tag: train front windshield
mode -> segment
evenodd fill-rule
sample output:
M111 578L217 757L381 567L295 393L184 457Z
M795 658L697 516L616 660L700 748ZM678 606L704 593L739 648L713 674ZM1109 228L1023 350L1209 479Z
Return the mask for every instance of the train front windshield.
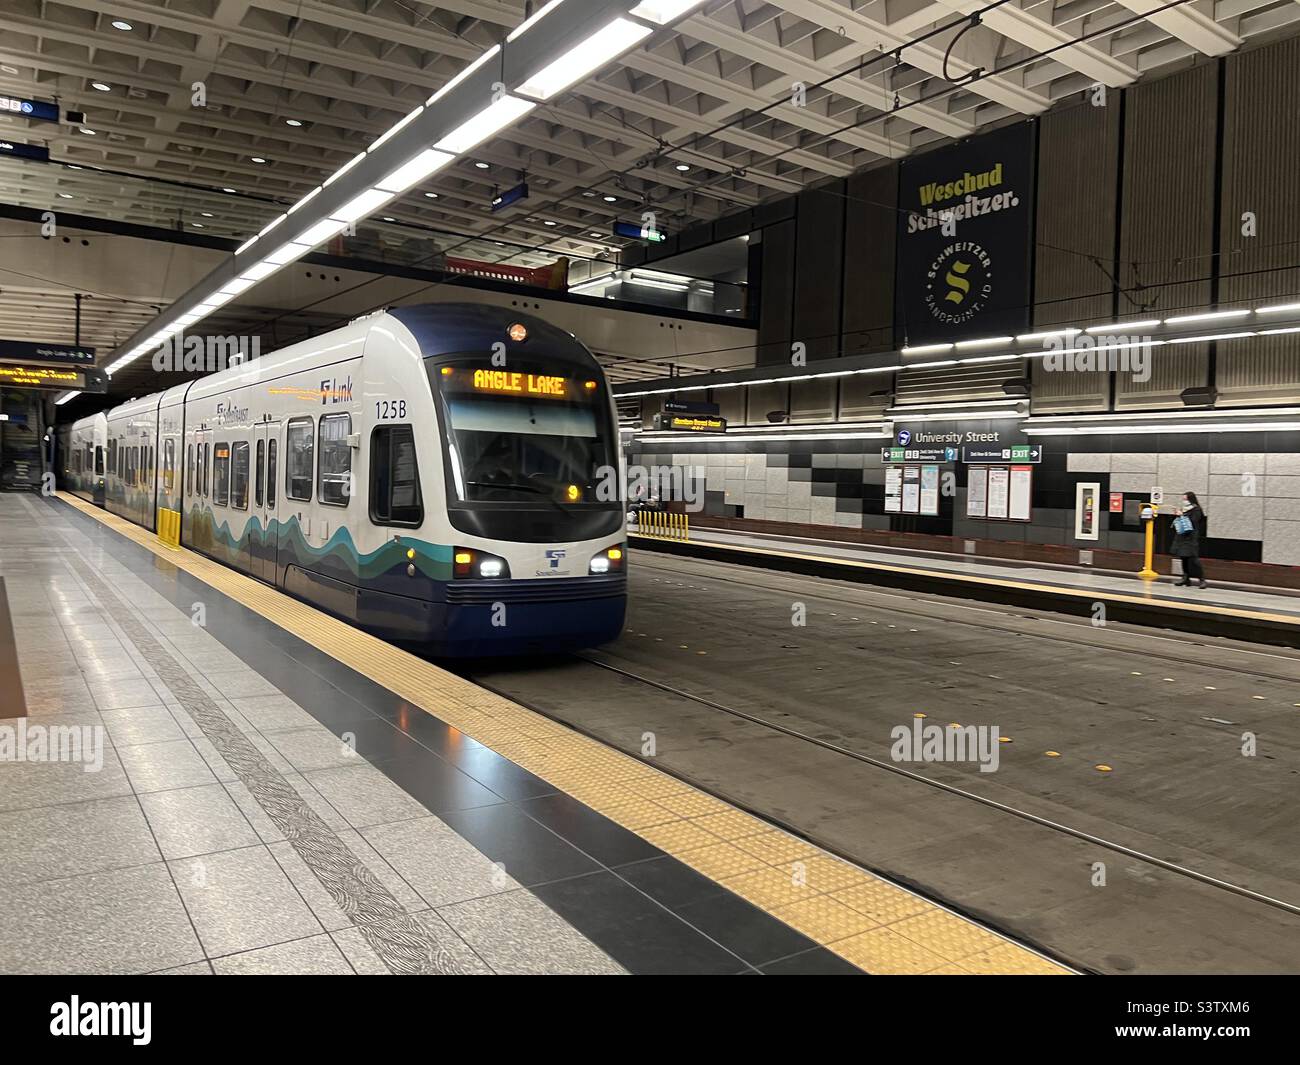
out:
M476 359L473 363L442 365L433 373L440 395L454 490L463 503L549 503L571 506L613 501L617 498L599 489L613 486L612 471L617 469L606 395L597 381L558 374L493 368Z

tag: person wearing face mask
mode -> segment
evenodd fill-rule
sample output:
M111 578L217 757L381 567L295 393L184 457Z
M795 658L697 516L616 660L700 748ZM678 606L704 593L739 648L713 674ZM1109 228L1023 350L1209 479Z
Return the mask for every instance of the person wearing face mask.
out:
M1200 542L1205 522L1205 515L1194 492L1184 492L1181 502L1181 513L1174 519L1173 528L1175 537L1170 549L1171 554L1182 559L1183 576L1176 586L1189 586L1194 578L1202 589L1207 587L1200 558Z

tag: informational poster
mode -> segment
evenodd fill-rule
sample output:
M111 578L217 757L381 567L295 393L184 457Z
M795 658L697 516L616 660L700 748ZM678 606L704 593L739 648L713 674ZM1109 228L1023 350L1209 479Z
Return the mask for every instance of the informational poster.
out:
M1122 513L1124 509L1125 500L1122 492L1113 492L1109 494L1109 512L1114 513Z
M902 511L902 487L903 471L901 467L887 467L885 471L885 490L884 509L886 513L897 513Z
M991 519L1007 519L1008 513L1010 470L1006 467L990 467L988 471L987 500L987 517Z
M920 468L920 513L924 515L939 515L939 465L925 465Z
M1024 122L904 159L900 165L896 273L896 318L909 345L1024 332L1028 325L1034 189L1034 125Z
M987 499L988 467L971 467L968 472L967 499L967 517L976 518L985 518L987 514Z
M920 510L920 468L915 466L904 466L903 474L902 513L918 514Z
M1010 472L1008 518L1014 521L1029 521L1031 514L1031 504L1033 468L1029 466L1012 466Z

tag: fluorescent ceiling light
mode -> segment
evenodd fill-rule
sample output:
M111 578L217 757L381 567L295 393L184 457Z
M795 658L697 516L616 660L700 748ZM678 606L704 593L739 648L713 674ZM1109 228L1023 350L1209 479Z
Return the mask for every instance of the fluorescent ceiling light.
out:
M269 223L258 233L258 237L264 236L287 218L287 213L286 213L279 216Z
M306 244L313 247L327 240L336 235L347 227L349 223L330 218L326 218L316 223L297 238L298 242Z
M359 153L343 166L332 174L323 182L322 187L327 187L346 173L367 156L365 151Z
M1173 344L1219 341L1255 336L1255 332L1245 331L1243 332L1206 335L1170 339L1166 343Z
M1164 324L1169 325L1246 316L1252 312L1248 308L1232 310L1209 312L1173 317L1164 320Z
M426 149L376 183L375 188L396 195L401 193L435 173L454 159L453 155L431 149Z
M535 104L517 97L505 95L457 127L436 143L435 148L454 154L459 154L470 150L533 109Z
M420 115L424 109L424 105L420 105L378 137L368 148L367 152L373 152L384 143Z
M1015 338L1008 336L999 336L960 341L956 343L956 347L960 349L965 348L972 348L1011 343Z
M1018 335L1015 339L1019 342L1023 343L1063 336L1072 336L1078 334L1081 330L1076 327L1066 328L1022 335Z
M394 198L394 193L374 188L361 193L333 213L330 217L335 220L349 224L369 214Z
M228 299L237 296L252 286L256 282L238 277L222 287L217 294L219 296L224 296ZM155 344L151 337L150 346Z
M1300 332L1300 327L1283 328L1264 330L1260 330L1258 335L1264 336L1296 333Z
M318 186L303 197L288 209L287 213L291 215L311 200L322 191L323 186Z
M284 265L301 257L311 250L311 246L298 242L287 242L269 255L262 261L278 266Z
M662 26L672 21L688 11L700 6L703 0L644 0L639 5L631 10L630 14L647 20Z
M238 256L248 249L258 238L257 234L247 240L237 248L235 255Z
M901 368L909 370L923 368L931 368L945 366L957 365L957 360L940 360L921 363L911 364Z
M1087 327L1086 332L1090 334L1115 332L1120 331L1130 331L1136 329L1154 328L1160 325L1161 321L1157 319L1151 320L1141 320L1113 323L1107 325Z
M80 391L69 391L71 392L66 392L55 401L55 405L62 405L81 394Z
M443 97L459 84L490 60L500 51L500 45L494 45L456 75L427 99L426 106L431 105Z
M1264 307L1256 308L1255 314L1269 314L1291 312L1300 312L1300 303L1289 303L1291 304L1276 305Z
M934 344L915 346L906 346L901 349L901 354L905 355L916 354L930 353L949 350L954 346L950 343L938 343Z
M241 274L241 279L255 282L263 279L278 270L280 265L263 260L249 268Z
M551 0L513 30L506 38L507 42L511 42L515 40L563 2L563 0Z
M620 55L652 32L650 28L623 18L617 18L580 42L563 55L532 76L515 91L523 95L542 100L546 100L584 78L605 63Z

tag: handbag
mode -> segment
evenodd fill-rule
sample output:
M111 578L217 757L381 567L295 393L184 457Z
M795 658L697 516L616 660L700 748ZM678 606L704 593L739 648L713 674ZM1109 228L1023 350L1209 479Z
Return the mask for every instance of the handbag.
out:
M1174 519L1173 527L1176 533L1180 535L1185 535L1191 533L1194 528L1193 522L1185 515L1180 515Z

